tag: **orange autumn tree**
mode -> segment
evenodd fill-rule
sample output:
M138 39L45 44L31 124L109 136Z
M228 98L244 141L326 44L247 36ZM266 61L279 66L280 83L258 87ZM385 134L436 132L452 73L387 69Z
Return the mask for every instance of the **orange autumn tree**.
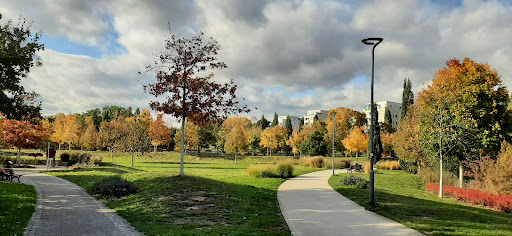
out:
M20 121L16 120L6 120L2 122L2 130L1 139L3 144L8 147L14 147L18 149L17 156L17 164L20 165L20 155L21 149L32 148L38 148L42 145L43 141L48 139L50 135L47 128L43 123L38 120L33 120L32 123L27 120Z
M342 140L342 142L346 149L347 149L352 152L356 152L356 157L358 157L359 152L363 152L367 150L367 136L364 132L365 128L361 126L355 126L350 132L348 136L346 138Z
M324 121L326 125L327 133L327 143L332 143L333 121L332 123L333 113L334 115L335 124L334 139L335 149L339 151L343 151L346 149L343 145L342 140L346 138L354 126L362 126L366 124L366 115L362 112L353 110L348 108L338 107L330 110L328 114L328 118Z
M162 119L163 115L164 114L158 114L156 120L152 121L149 127L148 134L151 139L151 143L154 147L154 151L156 154L157 150L157 146L163 145L169 143L172 134L170 130L166 127Z
M286 128L279 126L275 126L271 128L267 128L262 132L260 146L264 147L269 149L270 152L269 155L272 155L272 150L277 151L278 151L279 145L286 137L287 133L288 135L288 131Z
M66 117L66 115L62 113L58 113L53 116L54 120L52 127L52 133L50 137L50 140L59 144L59 145L58 149L61 150L61 145L65 142L64 137L65 128L64 127L64 120Z
M249 144L249 138L247 130L247 128L242 126L235 126L229 133L226 139L225 148L226 152L235 155L235 163L237 163L237 154L245 155L247 151Z
M200 127L191 122L186 122L185 127L184 148L186 149L183 151L197 149L200 141L200 137L199 132ZM176 133L175 137L174 139L175 143L179 143L181 139L181 129L179 129ZM181 152L181 147L178 145L176 145L174 150L177 152Z
M220 137L225 140L224 149L227 153L234 154L235 156L235 164L237 161L237 154L245 155L249 145L248 129L251 124L250 120L244 117L229 117L223 122Z
M383 151L389 155L391 155L391 153L393 150L393 137L394 135L390 133L386 133L384 131L381 135L381 139L383 147Z
M87 116L85 119L86 129L84 133L82 134L81 138L81 142L85 148L90 149L95 149L99 147L100 145L100 135L96 127L93 122L92 117L93 116Z

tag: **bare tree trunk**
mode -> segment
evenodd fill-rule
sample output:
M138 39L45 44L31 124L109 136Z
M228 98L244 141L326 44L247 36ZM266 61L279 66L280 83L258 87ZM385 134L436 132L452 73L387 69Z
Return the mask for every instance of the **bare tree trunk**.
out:
M21 153L20 155L21 149L22 148L18 148L18 150L16 158L16 162L19 167L20 164L20 157Z
M59 152L61 149L61 143L59 141Z
M235 163L237 163L237 153L235 153Z
M459 162L459 187L462 188L463 186L463 169L462 162Z
M133 168L134 164L134 151L132 151L131 154L131 165Z
M180 176L183 177L184 177L184 145L185 127L185 121L186 117L182 117L181 137L181 152L180 169Z
M109 150L111 157L111 163L113 163L113 148L109 148Z
M157 147L158 146L154 145L154 153L158 152L157 151Z

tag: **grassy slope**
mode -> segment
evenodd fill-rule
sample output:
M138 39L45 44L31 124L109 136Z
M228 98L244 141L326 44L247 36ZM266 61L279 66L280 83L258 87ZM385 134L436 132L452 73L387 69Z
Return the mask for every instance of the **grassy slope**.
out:
M185 178L179 177L179 153L164 154L160 153L151 157L136 157L135 167L130 167L130 160L128 156L114 158L115 165L108 165L103 167L91 168L84 171L56 172L52 174L69 180L87 189L95 182L110 175L119 175L136 183L139 188L139 193L121 199L105 200L108 206L114 209L140 231L147 235L196 235L200 234L217 235L291 235L281 214L277 201L277 189L284 180L280 179L263 179L246 176L246 168L252 164L263 164L279 162L283 157L271 157L247 158L235 164L233 160L229 160L218 158L202 158L187 156L185 162ZM296 166L296 174L308 173L315 170L309 168ZM103 159L109 163L110 157ZM107 152L98 154L108 156Z
M33 186L16 183L10 183L3 181L5 182L0 182L0 235L22 235L26 227L35 210L37 195Z
M425 234L444 235L512 235L512 215L480 208L472 207L458 203L452 198L439 199L436 195L426 192L422 183L419 177L402 171L381 171L385 174L377 174L375 182L375 200L378 205L370 209L378 214L394 220L416 230ZM368 199L369 194L368 190L363 190L352 187L343 186L340 182L344 174L330 177L329 183L332 187L343 195L354 201L369 210ZM365 175L359 175L362 177L368 177Z

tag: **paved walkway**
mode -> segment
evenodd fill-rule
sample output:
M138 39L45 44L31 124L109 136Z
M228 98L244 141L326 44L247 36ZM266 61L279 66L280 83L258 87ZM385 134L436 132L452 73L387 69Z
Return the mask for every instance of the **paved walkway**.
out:
M332 174L332 170L325 170L302 175L286 181L278 188L278 197L280 208L293 235L298 236L321 235L423 235L396 222L366 210L362 207L337 192L328 184L328 180ZM347 170L336 170L336 173L344 172Z
M16 169L16 174L22 174L24 175L20 178L21 182L35 186L38 197L36 210L29 223L23 235L34 236L42 236L51 235L58 236L71 235L75 236L82 235L117 235L121 236L132 235L141 235L122 218L117 215L113 210L108 208L103 204L90 196L80 187L66 180L37 172L37 170L22 170Z

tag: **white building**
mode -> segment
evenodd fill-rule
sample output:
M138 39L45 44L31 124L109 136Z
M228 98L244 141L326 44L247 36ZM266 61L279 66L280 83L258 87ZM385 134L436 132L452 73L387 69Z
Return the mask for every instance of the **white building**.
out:
M297 130L299 129L300 117L296 116L289 116L291 121L292 127L293 130ZM287 116L278 116L278 125L282 127L284 127L286 122Z
M385 119L385 114L386 108L388 108L391 114L392 122L392 126L395 130L396 129L401 118L402 105L403 104L394 102L388 101L381 101L375 103L377 108L378 116L378 122L384 123ZM370 109L371 105L367 103L367 108L362 111L365 113L368 120L368 125L370 122Z
M316 115L319 121L324 121L328 116L328 111L324 110L311 110L307 111L307 116L304 116L304 125L313 124L314 120L314 118Z

